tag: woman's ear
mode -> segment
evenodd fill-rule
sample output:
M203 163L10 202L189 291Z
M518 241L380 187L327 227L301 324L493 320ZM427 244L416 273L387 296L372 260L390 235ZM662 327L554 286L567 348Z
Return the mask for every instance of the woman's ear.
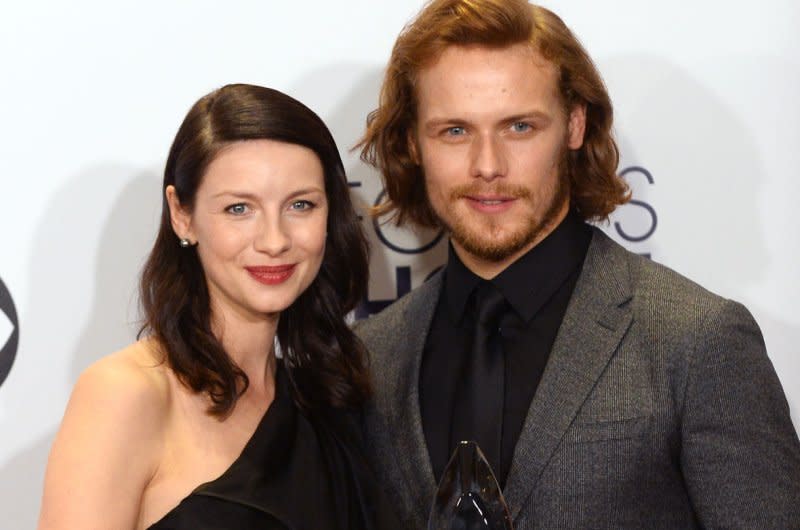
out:
M177 195L177 191L173 185L168 185L165 190L165 196L169 207L171 224L174 232L178 238L188 240L192 245L196 242L191 223L191 215L189 211L182 206Z

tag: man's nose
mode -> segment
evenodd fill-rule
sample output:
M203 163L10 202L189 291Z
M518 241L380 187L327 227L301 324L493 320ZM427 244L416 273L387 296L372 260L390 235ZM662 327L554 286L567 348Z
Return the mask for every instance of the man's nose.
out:
M493 134L487 133L476 137L472 146L472 175L477 178L481 178L488 181L506 175L507 165L507 161L504 147L502 141Z

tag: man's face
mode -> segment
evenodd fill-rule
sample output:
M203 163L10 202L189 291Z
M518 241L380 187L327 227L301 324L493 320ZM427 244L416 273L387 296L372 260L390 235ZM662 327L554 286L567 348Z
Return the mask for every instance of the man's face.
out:
M544 238L565 216L569 207L569 189L562 171L569 150L582 146L585 123L585 107L577 106L567 115L559 98L557 69L526 45L520 44L500 49L454 46L448 47L434 64L421 70L416 88L417 124L410 142L412 151L423 168L428 196L434 211L449 231L455 250L468 267L481 276L492 277Z

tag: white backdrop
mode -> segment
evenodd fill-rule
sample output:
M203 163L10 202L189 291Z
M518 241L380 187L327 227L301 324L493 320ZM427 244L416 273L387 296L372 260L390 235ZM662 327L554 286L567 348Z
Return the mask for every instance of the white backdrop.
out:
M374 174L347 151L361 133L366 113L374 107L382 70L399 29L421 6L421 0L353 0L298 2L231 1L119 2L78 0L4 4L0 8L0 126L0 380L0 469L0 510L3 529L34 528L47 452L76 376L92 361L131 342L136 328L135 277L154 235L160 203L160 174L172 137L189 106L207 91L229 82L251 82L283 90L307 103L325 119L338 141L357 194L371 204L381 190ZM800 5L794 0L773 0L760 3L703 0L660 3L621 0L611 3L549 0L544 4L558 12L582 39L606 78L617 112L616 128L626 169L638 202L624 207L605 229L634 251L646 253L722 295L745 302L762 326L770 355L786 389L796 426L800 424L800 362L796 354L800 336L800 283L796 271L800 255L800 218L797 214L800 158ZM445 257L442 242L424 253L402 253L385 246L368 224L374 247L370 300L391 300L411 282L415 287ZM394 247L411 249L423 246L434 234L413 235L386 228L382 237Z

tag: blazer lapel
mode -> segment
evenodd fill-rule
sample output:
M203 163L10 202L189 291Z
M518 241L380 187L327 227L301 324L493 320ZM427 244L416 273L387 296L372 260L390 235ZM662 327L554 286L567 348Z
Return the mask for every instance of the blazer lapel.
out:
M417 516L416 527L423 528L427 526L427 519L436 488L435 480L423 431L419 399L419 375L424 346L441 290L443 273L439 272L409 295L408 304L401 316L402 322L396 328L395 347L393 351L398 352L394 359L397 364L388 371L387 390L384 394L390 400L386 408L393 416L387 424L393 429L393 441L399 459L393 464L400 468L405 478L405 484L410 488L408 492L415 505L414 512Z
M527 415L524 425L516 446L504 494L514 520L536 485L542 472L571 423L612 357L631 322L631 315L627 302L632 298L627 252L596 228L580 275L560 328L544 373Z

